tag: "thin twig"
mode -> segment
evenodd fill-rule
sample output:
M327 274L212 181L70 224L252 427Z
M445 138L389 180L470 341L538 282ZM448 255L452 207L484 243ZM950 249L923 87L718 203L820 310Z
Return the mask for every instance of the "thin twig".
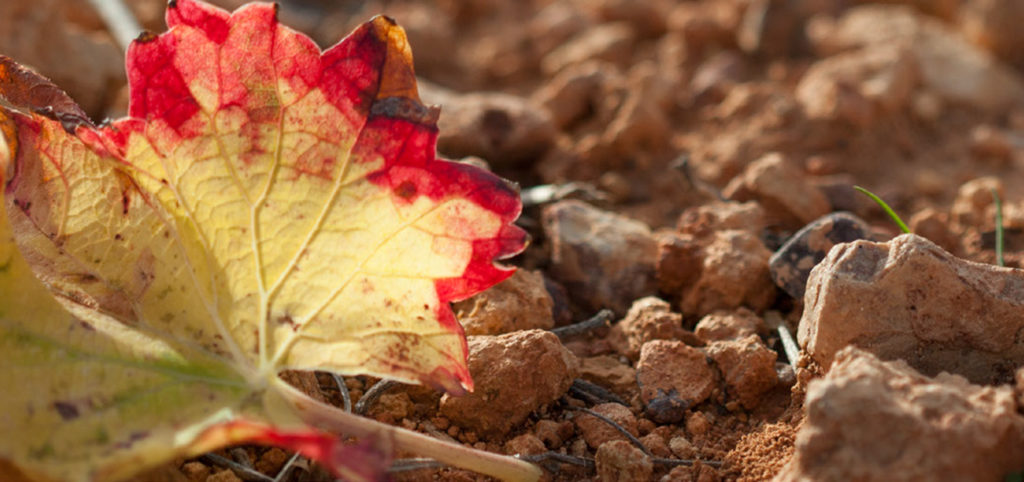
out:
M251 468L245 466L232 460L213 453L207 453L198 458L205 462L216 466L230 469L242 480L248 482L274 482L274 479Z
M350 393L342 377L332 372L331 374L339 390L343 403L343 407L346 412L352 412L352 405Z
M614 318L614 312L608 309L602 309L590 319L577 323L549 330L556 335L560 340L585 333L597 328L604 326Z
M248 468L254 468L252 461L249 457L247 452L244 448L240 447L234 447L227 450L230 455L232 459L242 465Z
M711 194L715 198L720 201L729 201L719 189L705 182L693 174L691 164L691 160L688 153L684 153L675 159L670 166L682 174L689 185L683 187L692 187L700 191Z
M769 326L775 328L779 334L783 349L790 364L795 370L800 350L794 338L790 332L781 316L777 311L769 310L764 315L765 320Z
M596 466L594 460L587 458L574 456L551 451L539 454L531 455L522 455L517 457L533 463L539 463L551 460L578 466L583 467L589 470L594 470Z
M294 466L295 462L299 459L301 453L295 452L278 472L278 474L274 477L273 482L283 482L291 470Z
M375 384L368 390L363 395L355 405L354 410L356 414L364 415L369 408L384 392L398 384L397 382L386 380L381 380Z
M122 0L89 0L89 2L103 20L106 25L108 30L118 43L125 52L131 43L143 30L130 9L124 4Z
M454 443L458 443L458 441L452 437L447 433L438 429L432 422L428 420L423 420L420 424L425 431L432 436L444 440Z
M612 392L600 386L583 379L576 378L570 388L570 392L586 397L592 397L592 399L602 403L606 402L617 403L623 405L629 405L624 401Z
M642 442L613 420L601 414L587 408L567 407L570 410L580 411L599 419L603 421L611 426L622 434L634 445L647 455L652 456L648 449L644 446Z

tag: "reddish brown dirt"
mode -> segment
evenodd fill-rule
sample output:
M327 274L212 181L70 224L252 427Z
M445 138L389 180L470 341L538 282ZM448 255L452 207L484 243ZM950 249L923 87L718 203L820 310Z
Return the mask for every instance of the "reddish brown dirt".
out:
M775 475L790 458L802 413L803 390L812 372L780 369L777 381L738 402L717 371L711 396L694 406L684 407L675 421L656 423L630 375L640 369L641 344L668 337L700 351L715 341L693 330L699 321L716 309L715 332L753 336L785 361L777 335L756 325L767 310L779 311L793 330L803 305L780 291L728 297L711 307L707 295L687 305L687 286L714 282L710 257L730 255L724 246L762 245L771 252L805 223L809 212L847 210L869 221L882 237L897 233L878 207L849 188L864 185L885 199L920 232L953 253L977 261L994 263L992 203L987 190L959 191L967 181L991 175L1005 202L1007 265L1020 267L1024 242L1024 110L1019 103L988 104L986 98L945 99L917 70L885 72L906 77L910 90L856 73L837 75L837 91L821 90L811 100L835 107L824 114L809 108L797 88L815 64L836 54L823 39L839 31L836 21L858 2L840 0L780 2L749 0L704 0L674 3L667 0L538 0L519 2L448 0L442 2L283 0L280 19L327 46L377 12L392 15L409 33L425 101L452 105L448 120L442 112L439 154L451 158L474 156L523 188L574 183L571 197L647 225L648 246L658 239L661 261L650 260L650 272L628 271L648 282L625 299L602 299L593 293L623 293L615 284L585 292L574 283L561 282L539 206L527 206L520 223L533 236L533 244L512 263L535 271L533 293L541 283L548 292L554 325L587 319L600 308L615 307L617 322L642 294L660 296L673 314L629 328L598 329L563 342L578 358L604 357L584 366L582 376L622 396L649 451L664 459L696 458L720 464L673 468L669 463L654 463L651 480L766 480ZM124 81L118 51L85 1L53 0L5 0L0 3L0 51L37 68L68 89L96 119L124 113ZM546 450L593 460L597 452L585 439L573 409L596 405L573 393L541 406L506 432L482 435L456 425L438 411L440 395L423 388L395 388L368 411L376 419L491 451ZM942 24L949 35L972 37L1003 57L1002 65L1020 82L1024 41L1004 31L989 30L966 12L990 1L952 0L943 2L883 1L923 7L908 14ZM238 476L204 459L183 461L154 474L152 480L231 481ZM734 224L696 209L711 205L723 192L733 199L758 203L755 219ZM245 448L220 455L250 460L256 470L273 477L289 456L278 449ZM60 31L57 41L89 60L85 66L69 66L41 49L55 47L25 34ZM342 404L332 377L293 376L291 381L330 403ZM395 480L482 480L468 471L430 468L395 474ZM749 164L777 152L793 179L776 180L744 172ZM145 27L161 32L162 0L129 0ZM552 480L594 480L598 473L568 464L550 464ZM355 402L377 381L354 376L345 380ZM514 310L514 299L466 304L464 310ZM304 464L285 480L329 480L323 472ZM740 329L716 324L729 317L745 318ZM746 244L728 244L722 232L733 233ZM33 12L63 11L58 21ZM684 269L665 277L669 260ZM481 93L456 109L461 95ZM754 10L767 9L758 30ZM516 95L511 105L492 93ZM746 253L742 263L767 263ZM516 311L516 316L538 317L534 310ZM214 1L232 9L240 0Z

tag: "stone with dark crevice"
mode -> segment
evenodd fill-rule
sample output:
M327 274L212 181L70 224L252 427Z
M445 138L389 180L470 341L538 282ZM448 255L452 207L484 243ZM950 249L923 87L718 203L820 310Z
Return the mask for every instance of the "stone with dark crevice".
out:
M870 238L871 229L867 223L854 215L846 212L835 212L822 217L810 223L795 234L777 251L769 259L769 268L771 276L776 285L795 298L802 299L805 292L806 283L812 269L827 256L830 249L837 244Z

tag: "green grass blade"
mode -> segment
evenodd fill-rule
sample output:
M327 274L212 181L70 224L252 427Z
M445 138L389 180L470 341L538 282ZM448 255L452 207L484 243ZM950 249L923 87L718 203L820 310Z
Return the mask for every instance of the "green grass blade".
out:
M860 186L855 185L853 188L869 197L881 207L887 214L899 227L903 233L911 233L910 229L907 226L894 210L885 202L875 194Z
M995 248L997 261L997 265L1001 267L1005 266L1004 255L1003 257L1004 239L1004 235L1002 213L1002 203L1000 198L996 189L992 188L991 193L994 199L995 209Z

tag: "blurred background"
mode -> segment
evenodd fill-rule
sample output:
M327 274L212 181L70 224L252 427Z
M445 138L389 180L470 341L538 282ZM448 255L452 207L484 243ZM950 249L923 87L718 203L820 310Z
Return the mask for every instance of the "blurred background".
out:
M805 183L826 194L829 205L812 210L848 209L871 219L879 219L878 207L848 188L855 182L872 188L908 218L919 214L918 230L941 223L952 233L926 233L952 251L967 228L991 232L991 197L971 194L995 186L1009 201L1004 211L1008 228L1024 227L1024 206L1020 205L1024 152L1024 3L1019 0L895 0L874 2L846 0L542 0L502 2L487 0L377 1L286 0L281 2L281 21L312 36L323 48L332 45L358 24L381 12L395 18L409 33L424 101L442 105L440 154L454 159L469 157L526 186L574 184L572 189L656 228L673 225L680 211L719 195L743 201L744 189L738 183L748 166L767 155L781 156L796 188L781 187L796 197ZM97 120L124 115L127 99L121 48L90 3L79 0L3 0L0 4L0 52L33 67L67 90ZM164 0L122 0L145 30L163 31ZM798 220L781 218L773 222L784 233L800 227ZM231 10L246 2L215 0L216 4Z

